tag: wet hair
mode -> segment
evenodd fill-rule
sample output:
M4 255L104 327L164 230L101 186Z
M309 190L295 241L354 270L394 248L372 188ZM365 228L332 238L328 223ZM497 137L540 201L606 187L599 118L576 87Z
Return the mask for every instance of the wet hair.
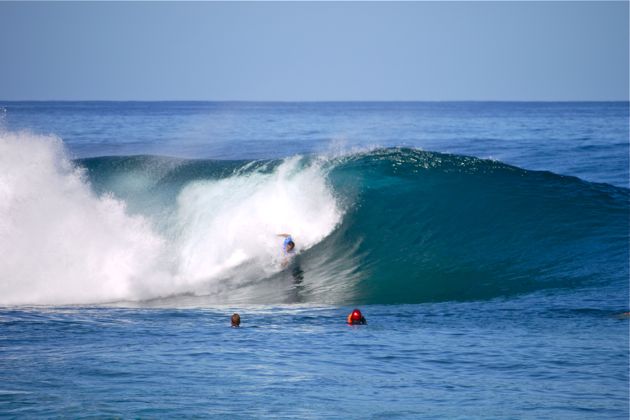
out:
M231 326L234 327L239 327L240 325L240 316L238 313L234 313L231 317Z

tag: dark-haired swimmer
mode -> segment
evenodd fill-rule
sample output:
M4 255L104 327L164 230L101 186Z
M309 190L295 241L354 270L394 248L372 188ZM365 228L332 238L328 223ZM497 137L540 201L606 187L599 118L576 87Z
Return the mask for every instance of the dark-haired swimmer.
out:
M351 325L363 325L367 324L365 317L364 317L359 309L355 309L348 315L347 319L347 323Z
M239 328L240 326L240 316L238 313L234 313L231 317L231 327L234 328Z

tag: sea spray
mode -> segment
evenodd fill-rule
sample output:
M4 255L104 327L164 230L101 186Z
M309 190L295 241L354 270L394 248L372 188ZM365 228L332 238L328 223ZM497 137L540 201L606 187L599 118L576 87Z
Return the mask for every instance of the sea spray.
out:
M88 181L89 170L69 160L61 140L55 137L3 132L0 138L0 250L0 304L47 304L96 303L127 300L143 300L182 294L207 295L244 283L258 282L283 269L278 233L289 232L295 236L300 251L305 251L331 233L340 221L342 213L329 187L323 167L316 162L306 163L299 157L291 158L272 166L244 164L218 178L202 173L173 187L169 176L178 177L179 164L170 160L151 165L125 166L107 176L107 188L96 187ZM165 182L170 195L160 196L160 182ZM156 196L164 200L157 203L149 199Z
M242 283L257 278L266 277L277 271L282 262L279 233L291 233L297 241L297 250L303 252L319 242L332 231L339 222L342 214L327 184L320 166L314 165L304 166L298 157L286 160L271 172L256 171L250 172L244 171L234 176L217 180L194 181L184 187L177 199L177 206L174 216L176 231L173 247L177 255L177 270L180 279L190 285L201 282L206 285L212 284L206 280L224 276L236 267L240 267L239 272L230 275Z
M0 259L0 304L56 304L103 301L141 298L136 293L136 287L139 282L149 279L154 282L164 276L160 269L160 257L164 248L164 240L152 230L149 223L141 216L130 216L125 212L125 203L108 194L97 196L92 192L82 170L68 159L60 139L23 133L18 134L3 132L0 136Z

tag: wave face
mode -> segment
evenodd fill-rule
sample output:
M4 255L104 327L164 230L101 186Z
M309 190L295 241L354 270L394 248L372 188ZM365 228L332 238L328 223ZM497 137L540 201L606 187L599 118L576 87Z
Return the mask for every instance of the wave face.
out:
M331 176L338 188L357 195L340 228L331 239L337 248L358 242L356 254L361 256L362 279L354 297L359 301L389 303L482 299L528 292L545 288L568 288L611 285L627 291L628 267L628 190L604 184L587 183L577 178L524 170L495 161L402 149L388 149L350 158L334 170Z
M130 301L221 303L272 303L295 302L330 303L416 303L429 301L483 299L514 295L544 289L574 289L580 287L628 288L628 189L542 172L528 171L493 161L407 149L382 149L336 156L295 157L273 161L227 161L189 160L146 156L93 158L70 162L59 139L25 134L4 133L0 139L0 304L73 304ZM285 267L278 233L290 232L296 240L299 254Z

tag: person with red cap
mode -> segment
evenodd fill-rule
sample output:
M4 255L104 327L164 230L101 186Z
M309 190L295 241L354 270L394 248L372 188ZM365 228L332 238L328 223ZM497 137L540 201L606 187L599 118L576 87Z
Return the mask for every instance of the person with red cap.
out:
M365 318L362 314L360 310L355 308L348 316L347 319L347 323L351 325L363 325L367 324L367 322Z

